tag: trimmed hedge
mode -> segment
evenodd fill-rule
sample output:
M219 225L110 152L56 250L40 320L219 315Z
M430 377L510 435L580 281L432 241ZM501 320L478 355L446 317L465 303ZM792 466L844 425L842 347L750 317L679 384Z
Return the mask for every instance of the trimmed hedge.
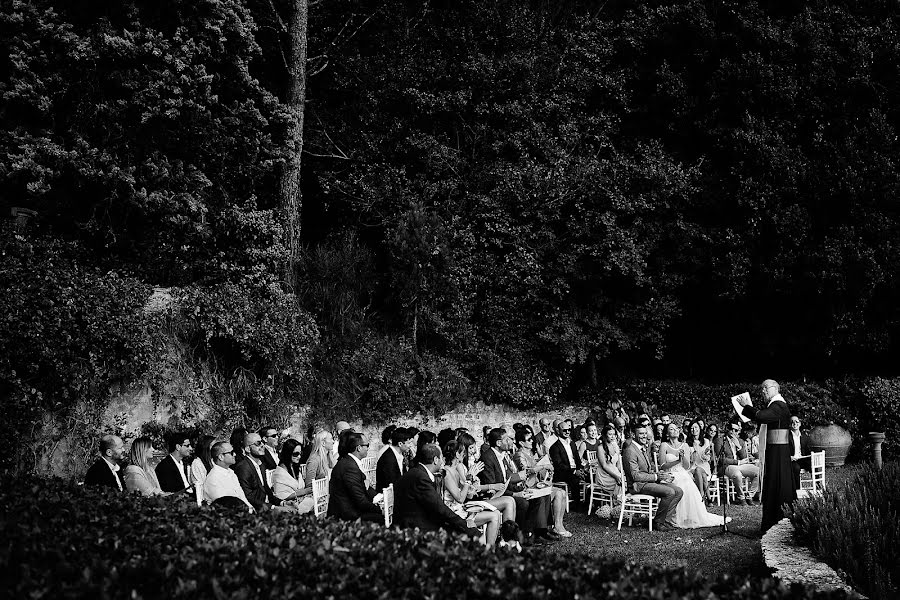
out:
M867 464L842 484L827 488L823 495L797 501L793 506L790 517L800 539L832 567L844 573L854 587L874 600L887 600L900 597L900 508L900 463L890 462L880 472Z
M787 589L770 578L707 580L683 570L606 561L594 556L558 556L550 552L528 549L521 555L505 551L489 552L474 542L445 534L390 530L376 525L273 514L251 515L213 507L200 509L186 500L127 496L103 490L81 488L56 480L0 480L0 569L11 581L0 589L0 597L19 598L305 598L326 597L349 598L712 598L730 599L845 598L843 592L816 593L798 586Z

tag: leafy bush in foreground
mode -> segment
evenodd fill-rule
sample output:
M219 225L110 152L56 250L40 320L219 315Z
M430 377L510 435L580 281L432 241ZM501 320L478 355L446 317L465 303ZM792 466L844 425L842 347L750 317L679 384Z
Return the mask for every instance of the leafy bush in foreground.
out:
M900 463L886 463L880 472L869 466L863 467L843 485L827 489L823 495L796 502L790 518L802 540L831 566L846 573L852 584L874 600L896 598L900 595L900 522L897 518L900 502L896 492L900 489Z
M375 525L270 514L255 516L211 508L201 509L189 502L168 498L147 499L68 485L58 480L0 480L0 571L10 578L0 597L29 598L207 598L293 597L392 598L602 598L719 598L726 599L791 598L844 598L844 593L815 594L796 585L788 590L771 579L735 579L724 577L712 582L682 570L666 570L650 565L623 564L589 556L560 556L529 549L521 555L502 552L490 553L476 543L441 533L424 534L383 528Z

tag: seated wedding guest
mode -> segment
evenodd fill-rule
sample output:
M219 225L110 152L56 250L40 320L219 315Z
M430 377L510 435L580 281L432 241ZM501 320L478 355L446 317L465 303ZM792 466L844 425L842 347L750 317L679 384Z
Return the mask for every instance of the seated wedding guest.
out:
M525 472L517 472L508 453L512 450L512 440L504 428L495 428L488 433L488 450L481 455L483 469L478 476L482 484L494 484L503 483L507 485L506 495L510 496L525 485ZM557 541L560 536L548 528L551 512L551 503L548 495L528 500L520 497L515 497L516 507L516 520L529 540Z
M461 476L463 472L460 468L463 456L464 446L455 440L450 440L442 451L446 463L442 486L442 500L449 509L462 519L472 519L474 526L479 527L485 524L486 528L485 542L489 548L493 546L496 540L502 518L501 510L484 510L471 514L465 509L465 503L475 498L481 488L481 484ZM505 498L513 505L512 499Z
M652 429L652 435L651 452L658 453L661 442L664 438L664 432L665 424L664 426L661 420L660 420L658 425L654 425Z
M742 428L740 422L735 421L729 425L729 434L722 442L721 458L718 462L718 477L730 477L735 487L735 503L739 505L742 501L748 505L752 505L754 500L752 496L756 495L758 500L759 482L759 467L753 464L748 455L745 443L739 438ZM750 479L750 485L747 495L742 494L742 484L745 477Z
M533 443L533 435L525 428L516 433L515 440L517 449L513 456L513 462L517 470L526 473L526 481L530 480L534 484L545 479L552 474L549 469L537 468L537 462L531 450ZM571 537L572 533L566 530L563 523L563 519L567 506L567 500L565 491L553 486L550 493L553 530L562 537Z
M558 431L559 439L550 449L550 457L554 472L553 477L553 482L563 482L567 484L570 498L575 502L580 501L580 493L582 464L575 444L570 438L572 427L567 419Z
M654 496L660 499L657 511L653 521L653 529L660 531L670 531L674 529L674 521L676 508L683 496L683 491L673 484L674 476L669 473L659 473L648 455L650 442L649 428L638 423L632 426L632 440L625 448L622 453L622 462L628 490L636 493Z
M598 428L595 422L590 422L586 427L587 435L579 455L583 464L588 465L588 452L597 452L600 442Z
M801 486L800 477L801 470L811 471L811 453L809 447L809 439L807 434L800 432L801 422L798 416L792 416L790 420L789 431L789 445L791 456L792 476L794 488L799 490Z
M302 476L300 467L301 463L302 450L300 442L295 439L288 439L284 443L279 454L279 465L273 470L272 481L272 492L282 503L291 502L300 514L312 512L314 506L314 500L312 496L312 485L306 485Z
M381 434L382 447L380 449L377 458L380 459L383 454L389 449L393 432L397 429L397 425L392 424L384 428Z
M586 451L585 448L585 442L587 439L587 426L581 425L576 428L572 431L578 432L573 436L577 452L582 461Z
M262 438L264 452L260 457L268 474L271 485L271 472L275 469L278 464L279 459L277 447L278 445L278 432L273 426L264 426L258 431L258 435Z
M478 476L483 468L483 464L478 458L478 447L474 438L467 432L463 432L458 435L457 441L463 448L461 461L456 464L460 481L466 481L476 487L480 495L486 496L483 500L502 512L502 521L515 520L517 516L516 509L516 503L512 497L503 495L495 498L489 497L495 493L504 491L505 485L501 482L494 484L482 484Z
M454 502L463 503L468 500L475 499L481 494L502 491L504 484L481 484L477 478L478 473L482 470L483 464L479 462L475 463L471 470L466 468L463 462L468 448L461 442L452 440L444 448L444 455L446 463L443 485L444 491L444 501L452 510L457 511ZM501 496L486 502L497 509L501 522L508 518L515 519L515 502L511 497Z
M229 439L229 441L233 449L234 455L234 465L240 462L244 459L243 448L244 440L248 432L246 428L242 427L236 427L233 431Z
M423 531L433 531L441 528L451 531L467 534L474 538L481 537L480 531L445 505L435 485L435 473L443 467L441 452L435 444L424 444L418 450L410 469L400 480L395 487L394 521L399 527L418 528ZM488 543L492 547L496 537L498 525L494 530L494 538Z
M311 482L316 479L328 478L335 464L332 460L333 450L336 445L331 432L322 430L314 435L311 451L306 466L306 475L305 480Z
M442 448L450 441L455 441L458 434L458 432L451 428L445 428L438 433L437 439L437 443L440 448Z
M712 447L711 442L702 436L702 429L699 421L692 421L690 425L685 441L690 453L690 466L689 470L705 504L709 504L709 478L711 473Z
M375 485L376 491L380 492L391 484L396 484L407 470L405 462L405 457L410 439L409 431L405 428L395 428L390 440L389 450L378 459L376 467L376 478Z
M626 420L621 417L615 417L612 422L615 428L616 432L616 441L620 452L624 447L625 442L628 437L626 434Z
M155 472L151 467L151 461L153 454L152 440L148 437L139 437L133 441L129 452L130 464L124 469L124 480L125 488L129 491L137 491L146 496L165 494L160 488Z
M339 446L339 460L331 474L329 482L329 491L328 516L351 521L359 519L380 524L383 519L381 509L371 501L376 494L374 487L368 487L361 460L367 456L369 445L368 436L351 430L342 437L342 442Z
M539 459L543 457L546 453L546 448L544 448L544 440L548 437L550 430L550 420L545 417L541 417L538 422L539 430L537 434L533 438L534 446L532 450L535 457Z
M753 464L759 465L759 437L756 428L750 423L745 423L743 426L742 440L743 439L747 448L748 456L751 460Z
M86 473L84 484L90 486L103 486L122 491L123 485L120 475L120 467L118 463L124 457L124 444L120 437L113 435L105 435L100 438L99 448L100 456Z
M488 438L489 434L493 427L489 425L482 426L482 434L483 442L479 449L479 455L484 454L490 447L488 442Z
M437 439L437 435L430 431L424 430L419 432L416 448L416 452L420 448L426 444L434 444Z
M193 453L192 444L186 432L173 432L169 437L167 443L168 455L157 464L155 471L161 489L165 492L171 492L192 491L189 476L189 465L185 462Z
M235 463L235 452L230 442L220 441L213 444L210 451L211 460L213 465L203 484L203 496L205 501L211 504L218 501L222 498L236 498L243 502L250 511L254 510L240 484L237 476L231 468Z
M335 443L331 451L331 464L336 464L339 457L339 453L338 449L340 440L343 433L351 431L351 425L347 422L342 420L337 422L332 436Z
M215 437L208 435L200 435L195 446L196 456L192 462L190 468L190 475L189 480L192 486L202 488L203 484L208 473L212 469L212 464L210 452L211 446L215 441Z
M595 472L595 485L612 496L614 500L614 506L618 505L624 478L621 459L621 452L618 446L615 425L609 424L604 427L600 437L597 453L598 466ZM611 508L608 515L601 505L596 514L604 518L611 516Z
M245 459L234 466L234 471L247 499L257 512L262 512L270 509L274 506L278 506L282 503L273 493L267 478L262 458L265 453L261 437L256 433L249 433L245 436L244 445Z

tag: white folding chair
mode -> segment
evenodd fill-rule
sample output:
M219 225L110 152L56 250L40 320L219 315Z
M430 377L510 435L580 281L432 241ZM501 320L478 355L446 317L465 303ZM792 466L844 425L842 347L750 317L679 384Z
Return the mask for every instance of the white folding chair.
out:
M721 504L720 481L717 475L712 474L709 478L708 494L710 501L715 501L717 506Z
M363 471L366 478L366 483L367 487L374 487L376 483L376 477L377 461L376 457L367 457L362 460Z
M612 510L615 504L615 499L613 494L601 488L596 481L597 475L602 467L598 464L597 453L593 451L587 451L588 461L591 465L589 473L590 481L585 484L585 494L588 500L588 504L587 515L593 514L593 504L596 499L601 505L608 504ZM619 466L621 471L621 463Z
M720 481L724 480L725 486L725 501L730 504L735 501L735 487L731 478L727 476L723 476ZM743 497L749 497L749 478L745 476L742 480L741 492Z
M318 517L327 514L328 505L329 499L328 482L327 478L314 479L312 483L313 488L314 510L314 514Z
M804 498L813 495L823 493L825 488L825 451L814 452L810 455L811 463L811 475L810 479L801 479L801 489L797 491L797 498Z
M196 485L194 487L196 500L198 507L203 507L203 490L202 486Z
M568 486L566 482L553 482L553 486L563 490L566 495L566 513L570 512L569 511L569 506L571 501L569 495Z
M647 517L648 523L648 529L652 532L652 522L659 503L658 498L649 495L633 493L626 493L624 484L620 496L621 507L618 522L618 530L621 530L623 520L627 513L629 526L632 526L632 520L635 515L642 515Z
M390 527L393 521L394 503L394 484L392 483L382 490L383 496L383 504L382 508L384 517L384 521L385 527Z
M303 479L305 483L306 481L307 465L305 464L301 464L300 467L300 474Z

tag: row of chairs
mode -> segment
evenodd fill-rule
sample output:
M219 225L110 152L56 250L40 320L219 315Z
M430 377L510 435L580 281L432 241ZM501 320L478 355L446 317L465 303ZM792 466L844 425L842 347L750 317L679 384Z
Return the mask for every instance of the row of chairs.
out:
M628 517L629 526L631 526L633 517L640 515L648 517L648 529L652 530L652 520L658 505L658 498L643 494L627 494L624 486L620 486L621 490L619 496L620 510L617 529L621 529L624 518ZM801 488L798 492L798 498L807 497L812 494L822 493L825 488L825 452L822 451L811 453L811 471L805 479L801 473ZM599 469L596 452L588 451L587 457L590 468L590 481L584 483L582 493L588 500L588 515L592 514L595 500L601 505L606 504L613 510L615 503L613 494L597 486L595 482L596 469ZM719 506L721 502L721 490L722 479L725 483L725 500L728 504L734 500L736 491L733 483L730 478L720 478L713 474L710 478L710 496ZM744 479L742 493L747 496L749 482Z

